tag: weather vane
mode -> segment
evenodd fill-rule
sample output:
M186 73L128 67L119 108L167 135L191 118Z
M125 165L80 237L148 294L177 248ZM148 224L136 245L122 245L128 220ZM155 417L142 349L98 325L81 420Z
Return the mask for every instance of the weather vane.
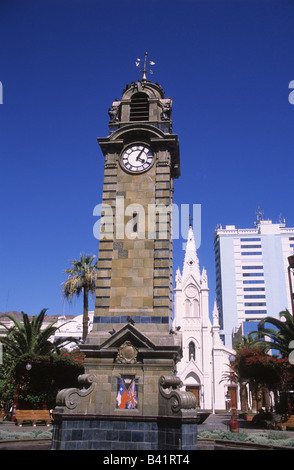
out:
M147 71L147 66L152 66L156 63L150 60L147 65L147 60L148 52L145 52L145 55L143 69L140 70L139 73L143 72L141 73L143 74L142 79L143 81L147 81L147 79L146 75L148 71L151 74L153 74L153 72L151 68L148 70ZM136 62L136 66L139 67L141 66L141 59L137 58Z

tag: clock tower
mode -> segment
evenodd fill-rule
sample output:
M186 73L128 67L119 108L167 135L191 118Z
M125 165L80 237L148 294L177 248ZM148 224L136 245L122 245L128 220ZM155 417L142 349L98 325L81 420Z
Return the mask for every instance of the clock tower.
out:
M172 132L172 98L166 98L160 85L146 79L146 54L142 80L126 85L120 100L116 99L109 109L109 136L97 139L104 157L104 180L101 209L96 296L93 330L81 348L85 355L85 374L79 377L84 389L68 389L61 391L57 397L58 406L55 411L55 421L60 424L76 415L84 422L80 427L86 429L91 419L92 427L103 424L117 434L116 444L108 442L110 438L93 444L94 448L143 449L178 449L179 440L186 449L195 448L196 433L193 441L190 430L196 426L195 398L192 392L180 392L181 383L176 374L176 365L181 357L181 333L172 329L172 209L174 186L174 179L180 177L180 162L178 136ZM145 428L151 432L136 435L135 430ZM60 448L61 437L54 439L55 448ZM169 433L173 433L172 446L167 442ZM130 432L126 445L126 430ZM118 433L121 425L124 433Z
M146 80L128 84L123 92L122 99L113 103L110 109L109 137L97 139L105 159L104 182L102 201L102 212L98 262L98 268L94 322L94 331L89 339L90 343L101 344L109 335L110 326L116 330L123 326L131 318L136 328L151 336L152 341L162 341L162 335L166 334L170 344L176 344L169 334L172 317L172 208L174 179L180 176L180 163L178 137L172 133L171 108L173 100L165 98L161 87Z

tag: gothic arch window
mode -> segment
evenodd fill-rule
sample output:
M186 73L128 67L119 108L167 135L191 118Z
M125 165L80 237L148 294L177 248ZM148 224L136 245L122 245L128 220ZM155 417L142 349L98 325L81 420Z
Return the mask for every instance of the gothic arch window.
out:
M195 360L195 344L192 340L191 342L190 340L188 348L189 350L189 361L194 360Z
M148 121L149 119L149 107L148 96L146 93L138 92L133 95L131 99L130 110L130 121Z
M185 316L187 317L191 316L191 301L187 299L185 301Z
M200 314L199 307L199 301L196 299L194 299L193 302L193 316L197 318L199 318Z

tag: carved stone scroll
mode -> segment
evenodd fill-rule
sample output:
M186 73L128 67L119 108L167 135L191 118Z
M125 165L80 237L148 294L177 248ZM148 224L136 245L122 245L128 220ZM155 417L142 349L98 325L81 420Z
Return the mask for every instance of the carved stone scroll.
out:
M63 389L57 394L56 401L57 406L65 407L70 410L76 409L83 399L92 393L95 388L96 383L95 382L96 379L94 375L87 374L83 374L78 377L79 384L83 385L83 389L73 388ZM91 385L87 388L85 388L86 385Z
M161 376L159 380L160 404L161 410L165 415L170 416L180 415L195 414L196 412L196 399L195 395L191 392L177 390L182 384L181 380L175 376Z

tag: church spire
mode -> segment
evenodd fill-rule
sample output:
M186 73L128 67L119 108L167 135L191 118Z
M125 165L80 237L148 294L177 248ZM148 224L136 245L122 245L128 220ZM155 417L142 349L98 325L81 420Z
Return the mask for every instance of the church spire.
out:
M200 275L199 260L197 254L194 236L191 224L189 229L185 255L183 271L182 278L184 282L189 275L193 275L196 281L200 283Z

